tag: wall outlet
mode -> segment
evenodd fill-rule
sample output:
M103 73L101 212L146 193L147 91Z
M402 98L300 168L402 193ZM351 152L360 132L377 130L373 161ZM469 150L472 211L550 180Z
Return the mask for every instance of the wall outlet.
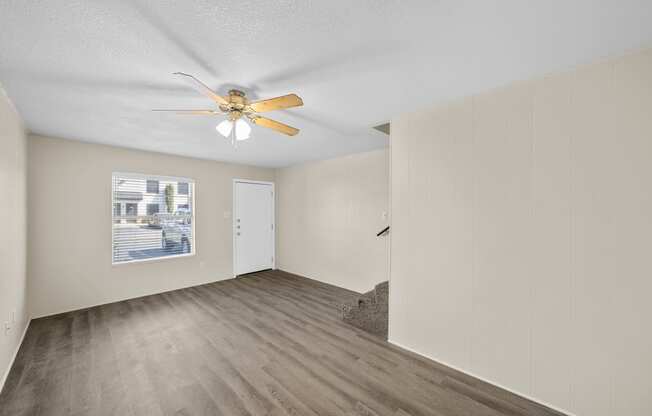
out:
M16 323L16 311L15 309L11 311L11 314L10 321L12 325Z
M4 324L5 334L8 334L11 329L11 325L10 322L5 322Z

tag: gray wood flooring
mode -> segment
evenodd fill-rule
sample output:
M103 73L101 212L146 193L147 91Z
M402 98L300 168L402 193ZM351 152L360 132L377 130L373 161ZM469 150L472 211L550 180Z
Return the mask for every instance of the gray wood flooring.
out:
M239 278L106 305L35 320L31 324L0 398L0 415L390 415L394 416L425 415L549 416L557 413L392 345L340 321L335 304L355 293L280 271L267 271Z

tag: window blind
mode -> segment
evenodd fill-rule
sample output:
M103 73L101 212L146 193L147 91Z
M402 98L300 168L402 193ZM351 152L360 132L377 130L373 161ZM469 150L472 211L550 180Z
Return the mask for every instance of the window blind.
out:
M114 173L112 177L112 255L113 263L119 263L193 254L194 250L194 181L184 178L163 177L150 175Z

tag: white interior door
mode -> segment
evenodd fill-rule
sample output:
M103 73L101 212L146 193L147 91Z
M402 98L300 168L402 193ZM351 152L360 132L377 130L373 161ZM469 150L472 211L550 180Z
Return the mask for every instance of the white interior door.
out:
M239 275L274 268L274 188L273 183L253 182L234 180L234 274Z

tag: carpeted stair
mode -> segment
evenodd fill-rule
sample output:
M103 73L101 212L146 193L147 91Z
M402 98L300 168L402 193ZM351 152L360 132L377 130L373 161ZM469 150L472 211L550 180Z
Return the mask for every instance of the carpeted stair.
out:
M378 336L387 339L388 321L388 298L389 286L387 281L375 285L374 289L360 296L356 299L343 303L341 308L342 318L345 322Z

